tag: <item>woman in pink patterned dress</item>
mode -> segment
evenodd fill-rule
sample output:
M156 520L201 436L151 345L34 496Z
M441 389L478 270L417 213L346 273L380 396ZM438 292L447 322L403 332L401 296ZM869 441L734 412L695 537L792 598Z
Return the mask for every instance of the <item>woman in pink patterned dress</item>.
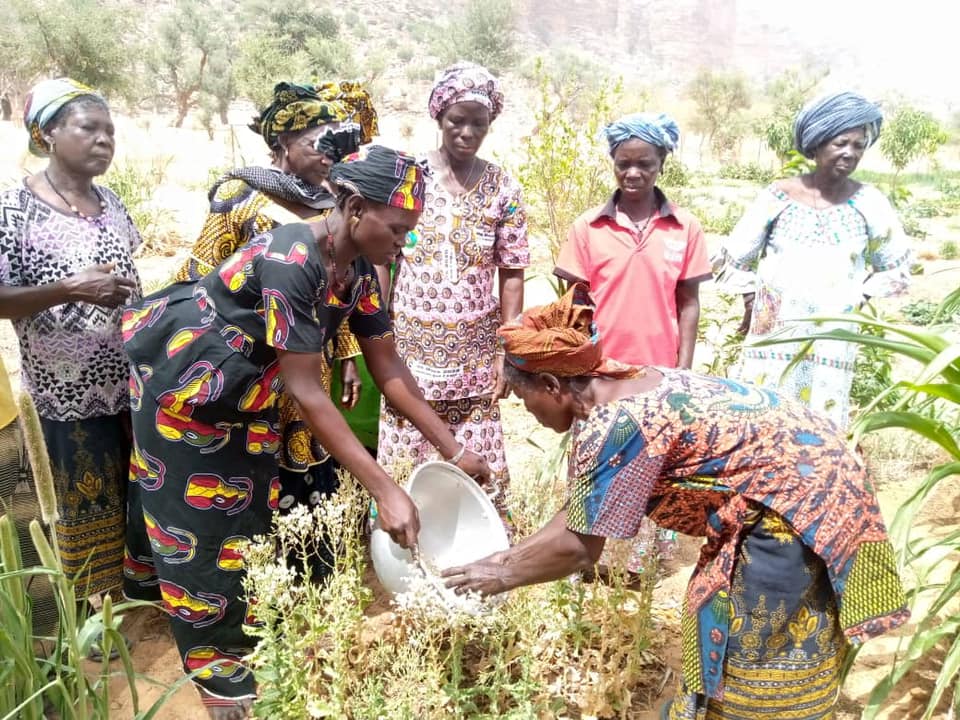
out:
M427 181L425 209L399 260L390 305L398 351L436 413L445 419L461 444L483 456L491 466L492 480L486 489L503 515L507 515L504 495L508 479L498 401L508 393L503 377L503 356L497 353L496 332L503 320L517 316L522 309L524 269L529 263L525 215L519 185L498 166L476 156L490 126L504 106L498 80L481 66L461 62L444 71L430 94L429 112L437 121L442 137L441 147L427 155L433 174ZM385 400L382 407L378 459L392 476L435 456L435 450L414 427ZM499 275L499 293L494 295L494 275Z

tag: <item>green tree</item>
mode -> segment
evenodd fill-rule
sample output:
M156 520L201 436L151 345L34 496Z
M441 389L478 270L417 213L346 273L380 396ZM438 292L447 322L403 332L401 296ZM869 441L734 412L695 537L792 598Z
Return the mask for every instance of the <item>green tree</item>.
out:
M157 94L170 100L176 109L175 127L181 127L189 111L198 106L204 93L222 94L233 85L230 79L232 50L229 35L222 32L220 23L226 11L226 7L197 0L176 0L175 4L161 17L152 53L148 56L147 63L156 84Z
M0 9L4 30L0 45L4 58L0 72L0 82L17 97L22 97L29 85L42 77L67 76L84 83L107 95L127 93L130 89L130 69L137 52L134 39L132 11L124 5L107 5L96 0L11 0Z
M472 61L483 65L495 73L500 73L512 67L517 59L516 14L514 0L469 0L462 13L455 16L443 27L435 31L435 53L447 64L460 60Z
M605 144L597 138L623 93L619 84L602 83L589 97L585 112L570 112L570 89L543 71L543 66L538 64L535 75L538 82L539 94L535 111L535 129L524 145L523 160L514 174L524 190L531 233L547 239L552 259L555 260L573 222L586 208L602 203L612 190L613 177L609 158L605 151Z
M738 73L717 73L705 68L700 70L691 82L688 88L689 95L696 105L696 114L690 125L694 131L701 134L701 151L706 142L717 155L726 154L720 151L738 147L746 130L742 115L742 111L750 107L750 97L745 77Z
M233 70L238 93L262 107L270 102L274 85L279 81L304 82L312 79L354 75L357 71L350 47L340 37L340 26L335 16L328 12L294 0L243 0L238 13L245 31L238 44Z
M933 157L940 146L947 142L949 136L940 125L930 114L907 105L899 107L888 121L884 124L880 139L880 151L894 168L893 188L897 187L899 174L914 160L924 157Z
M755 129L782 163L789 163L793 149L793 125L795 117L821 80L828 74L828 70L811 66L800 68L792 68L785 71L767 86L766 93L772 109L755 123Z

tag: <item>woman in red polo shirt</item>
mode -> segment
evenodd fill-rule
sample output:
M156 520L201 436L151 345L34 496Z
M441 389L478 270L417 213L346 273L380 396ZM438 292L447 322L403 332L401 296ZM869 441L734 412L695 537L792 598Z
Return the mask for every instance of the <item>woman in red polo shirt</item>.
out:
M604 205L587 210L574 223L556 261L554 274L568 283L586 282L596 303L596 322L608 356L626 364L691 368L699 318L699 284L712 276L702 226L691 213L669 202L656 183L667 154L676 148L680 134L676 122L666 114L638 113L620 118L605 128L618 188ZM652 532L641 532L635 554L628 565L631 570L640 570ZM660 554L669 554L674 549L674 534L660 533Z

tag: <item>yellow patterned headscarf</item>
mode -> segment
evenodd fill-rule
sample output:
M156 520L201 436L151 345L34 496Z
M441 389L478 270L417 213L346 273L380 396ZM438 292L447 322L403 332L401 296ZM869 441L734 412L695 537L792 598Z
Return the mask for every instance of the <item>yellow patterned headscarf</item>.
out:
M326 83L319 85L302 85L280 81L275 87L273 101L249 127L260 134L271 149L276 149L279 136L284 133L293 132L331 123L351 120L361 125L361 142L369 142L378 131L377 114L369 94L359 83L352 82Z
M331 98L343 103L350 114L350 120L360 125L361 129L361 144L367 144L379 133L378 115L369 92L358 82L348 81L322 83L316 87L318 95L323 98Z

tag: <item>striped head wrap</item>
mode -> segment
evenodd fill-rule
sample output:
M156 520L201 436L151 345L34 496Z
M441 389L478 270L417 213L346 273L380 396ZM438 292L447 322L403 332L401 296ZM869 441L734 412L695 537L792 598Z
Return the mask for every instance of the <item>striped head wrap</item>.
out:
M798 114L794 123L794 143L797 150L807 158L813 158L817 148L848 129L864 128L867 147L871 146L879 136L883 117L879 106L869 101L861 95L851 92L842 92L819 98L807 104Z
M550 304L528 309L516 320L501 327L498 333L508 364L530 374L545 372L561 377L600 376L619 378L636 377L640 372L638 368L604 358L598 331L593 321L594 305L585 285L577 283L562 298Z
M90 96L96 98L105 105L105 100L91 88L69 78L59 78L39 82L31 89L26 98L24 113L24 124L30 135L28 147L31 153L40 157L49 156L49 147L43 135L43 131L58 112L71 101L84 96Z
M665 150L671 153L677 146L680 134L678 125L670 116L664 113L653 113L643 112L625 116L606 126L603 130L603 134L608 143L611 157L619 145L631 139L638 139Z
M410 155L378 145L373 145L345 158L330 169L330 180L342 190L358 194L369 200L397 208L421 211L424 204L426 166Z
M278 83L275 87L273 100L250 125L251 129L261 134L270 149L276 149L279 136L283 133L299 131L329 123L351 121L359 124L361 142L367 143L379 132L377 114L369 94L359 82L326 82L320 85L304 85L285 82Z
M441 72L431 92L428 103L429 113L434 120L438 119L449 106L462 102L477 102L488 108L492 122L503 110L504 98L498 79L485 68L477 64L469 62L459 62Z

